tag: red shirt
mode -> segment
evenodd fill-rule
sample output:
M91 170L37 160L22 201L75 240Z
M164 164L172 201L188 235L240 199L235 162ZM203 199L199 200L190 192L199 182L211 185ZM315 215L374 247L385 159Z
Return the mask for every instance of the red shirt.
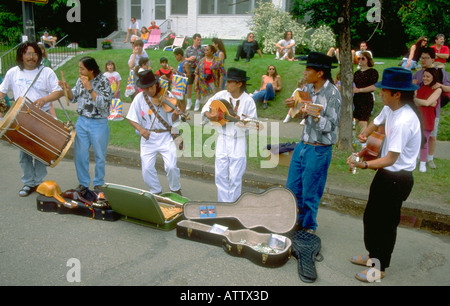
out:
M419 106L422 115L423 129L428 131L432 131L434 128L436 113L437 103L436 106ZM417 98L422 99L427 99L435 90L430 87L431 86L423 85L418 89L417 94Z
M435 50L436 54L449 54L449 48L443 44L439 50L439 52L435 44L430 48L433 48ZM436 55L435 62L440 62L445 64L446 63L446 59L438 58Z

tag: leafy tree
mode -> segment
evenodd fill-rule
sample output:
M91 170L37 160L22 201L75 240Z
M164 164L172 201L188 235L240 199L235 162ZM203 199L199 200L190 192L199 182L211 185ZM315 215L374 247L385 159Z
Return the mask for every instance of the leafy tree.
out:
M382 14L380 23L372 23L367 20L367 13L370 8L366 6L367 0L352 0L350 7L350 34L352 38L352 44L354 48L358 48L361 41L367 41L370 48L377 56L398 56L406 51L405 44L409 39L405 32L402 22L397 13L404 2L399 0L382 1ZM324 24L328 25L333 29L334 33L338 33L338 23L339 1L317 0L295 0L292 10L293 15L305 20L310 27L317 27ZM389 42L388 46L386 42Z

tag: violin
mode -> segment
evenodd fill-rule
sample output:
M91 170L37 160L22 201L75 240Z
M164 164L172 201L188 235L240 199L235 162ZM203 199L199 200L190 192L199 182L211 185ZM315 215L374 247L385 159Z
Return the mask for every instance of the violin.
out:
M168 97L168 89L166 88L162 88L159 93L159 101L160 103L158 105L162 103L162 105L161 105L164 110L165 111L169 113L173 112L178 115L181 116L182 121L190 120L189 114L185 113L177 106L178 102L179 101L175 98Z

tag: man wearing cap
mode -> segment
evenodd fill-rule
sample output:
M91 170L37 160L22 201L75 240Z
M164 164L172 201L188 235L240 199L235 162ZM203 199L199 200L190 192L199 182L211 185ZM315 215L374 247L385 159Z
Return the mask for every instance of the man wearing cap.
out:
M249 131L239 127L236 123L228 121L225 125L217 127L218 137L216 142L215 173L215 181L218 192L218 202L235 202L241 194L242 182L242 177L246 168L246 154L247 150L246 137ZM246 71L232 67L228 69L227 74L225 78L226 82L225 86L226 90L221 91L216 94L206 102L202 109L201 114L213 122L217 122L220 115L218 111L210 108L212 101L217 100L224 100L229 103L237 117L242 119L247 118L257 119L257 115L256 106L252 98L245 92L246 88L246 81L250 78L246 76Z
M180 175L180 171L177 165L176 145L172 136L172 114L164 110L160 95L160 84L158 79L151 70L146 70L138 74L137 87L144 89L133 100L128 111L127 118L131 124L141 136L140 147L140 153L142 164L142 174L144 182L148 186L151 193L160 194L162 190L155 167L156 158L158 153L162 155L164 162L170 190L181 195Z
M50 36L48 32L46 30L43 34L43 36L41 38L46 48L51 48L55 47L57 39L57 37L55 36Z
M306 84L304 91L308 92L313 103L323 105L319 118L308 115L303 108L300 113L305 119L305 125L299 142L294 149L289 168L286 187L290 189L296 197L299 210L297 224L299 228L312 233L316 232L317 224L316 218L320 201L323 194L327 177L327 172L332 158L332 145L336 143L338 127L340 118L341 98L339 91L334 84L331 76L332 58L324 54L312 51L308 56L305 70L303 73ZM284 101L287 107L294 107L294 98L290 97Z
M379 280L385 276L385 269L389 266L396 239L397 227L399 223L402 203L408 198L413 186L413 174L419 154L423 137L419 111L414 103L414 91L420 87L412 83L412 73L404 68L395 67L384 69L382 82L377 82L375 86L382 89L380 93L384 106L381 112L358 137L361 142L365 142L370 134L383 124L387 133L382 148L380 158L371 161L353 162L350 156L347 162L350 166L365 169L378 169L371 184L369 196L363 218L364 228L364 243L369 254L356 256L351 259L352 263L365 266L376 266L355 275L358 280L369 282Z

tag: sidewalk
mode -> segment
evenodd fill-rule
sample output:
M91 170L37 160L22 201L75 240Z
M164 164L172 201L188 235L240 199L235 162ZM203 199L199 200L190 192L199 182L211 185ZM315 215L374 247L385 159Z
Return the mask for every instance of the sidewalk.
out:
M431 201L419 202L409 199L404 204L402 210L402 224L408 226L440 231L450 233L450 206L446 203L438 203ZM335 210L344 213L356 216L361 216L363 212L368 196L368 189L364 190L357 189L347 185L343 186L339 181L334 181L328 179L325 189L325 193L322 199L321 207ZM262 173L247 170L243 179L243 184L264 190L272 186L284 186L286 182L286 176L272 174ZM185 157L178 158L178 165L183 175L193 176L209 180L214 178L214 164L206 164L200 161ZM128 149L109 146L107 154L107 162L127 167L140 167L140 157L138 151ZM297 120L289 123L284 123L280 120L266 119L260 116L259 120L267 121L269 127L275 122L274 127L278 126L279 130L279 137L286 138L298 139L302 129ZM442 159L450 159L450 142L438 141L435 157ZM164 166L161 158L157 158L157 167L159 171L164 171ZM125 118L131 103L123 103L123 115ZM63 105L66 110L76 110L76 104L71 104L68 108L64 101ZM65 157L72 158L73 154L71 149ZM55 102L54 107L60 108L59 103ZM192 118L194 113L191 109L190 113Z

